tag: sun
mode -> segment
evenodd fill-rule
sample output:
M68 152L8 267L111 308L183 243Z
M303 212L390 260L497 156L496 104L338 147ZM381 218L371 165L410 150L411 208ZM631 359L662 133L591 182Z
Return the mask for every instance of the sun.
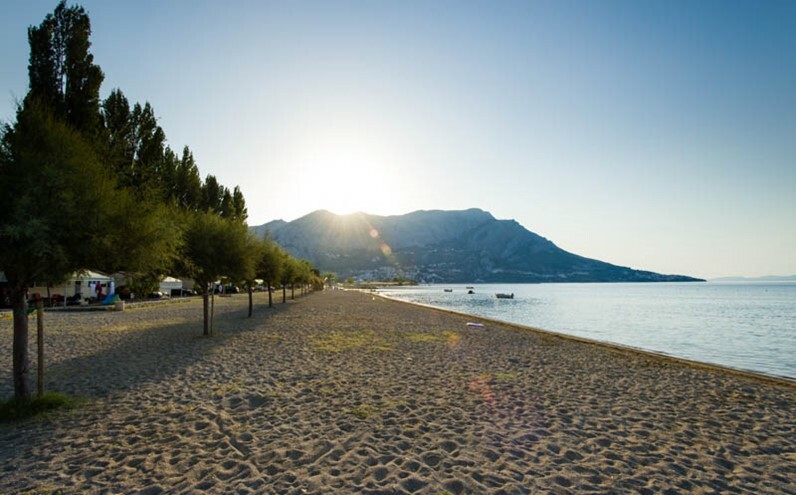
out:
M303 197L311 197L313 203L321 204L323 208L338 214L347 214L362 211L391 210L399 200L404 181L401 177L401 167L381 140L369 135L360 133L354 136L348 134L332 133L314 141L304 149L299 166L299 177Z

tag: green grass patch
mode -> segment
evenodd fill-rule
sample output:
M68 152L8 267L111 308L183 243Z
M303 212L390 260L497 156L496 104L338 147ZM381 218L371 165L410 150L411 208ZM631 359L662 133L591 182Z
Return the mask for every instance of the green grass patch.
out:
M502 373L495 373L494 378L499 381L517 381L521 376L519 372L504 372Z
M428 333L409 333L406 338L413 342L440 342L446 340L444 337Z
M372 415L377 412L378 408L374 406L365 404L354 407L348 410L348 412L358 418L363 420L368 418Z
M0 402L0 421L16 421L34 417L48 413L57 409L70 409L76 407L82 403L82 401L59 393L51 392L44 394L42 398L37 397L27 401L22 400L18 400L14 398Z

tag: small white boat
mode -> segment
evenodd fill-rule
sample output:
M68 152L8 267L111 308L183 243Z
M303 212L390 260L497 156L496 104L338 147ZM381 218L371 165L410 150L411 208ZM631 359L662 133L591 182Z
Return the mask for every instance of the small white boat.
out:
M496 296L499 299L513 299L514 297L514 293L509 294L505 293L497 293Z

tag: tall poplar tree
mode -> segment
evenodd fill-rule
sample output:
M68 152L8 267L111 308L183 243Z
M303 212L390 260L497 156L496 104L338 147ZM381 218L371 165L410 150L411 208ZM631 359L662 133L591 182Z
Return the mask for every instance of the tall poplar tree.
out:
M130 105L127 99L120 89L114 89L102 104L101 112L105 136L105 143L104 158L121 184L133 184L132 167L135 156L135 132Z
M99 92L104 76L99 66L93 64L93 55L89 52L91 28L89 17L83 8L79 6L67 7L65 0L61 0L52 14L48 14L38 27L31 26L28 30L28 37L31 50L28 70L30 83L30 89L25 101L33 99L50 108L56 117L64 120L86 136L93 137L98 130L100 121L100 101Z
M118 186L113 168L102 162L112 147L102 142L110 133L100 124L118 120L119 151L117 155L123 159L129 151L125 146L124 114L126 102L120 92L115 97L116 120L100 113L99 88L104 76L89 52L90 21L82 6L68 7L62 0L52 14L47 15L41 25L29 28L28 36L30 44L29 91L18 110L15 124L4 126L0 132L0 231L0 269L8 280L13 302L13 376L15 398L24 400L30 399L29 378L27 290L34 282L50 282L64 280L72 273L86 268L145 271L162 268L169 264L180 243L179 234L161 202L131 211L138 204L128 188ZM121 254L114 251L125 243L130 246Z
M184 210L193 211L197 211L200 207L202 200L202 182L192 153L186 145L183 150L182 157L175 171L175 197L177 205Z

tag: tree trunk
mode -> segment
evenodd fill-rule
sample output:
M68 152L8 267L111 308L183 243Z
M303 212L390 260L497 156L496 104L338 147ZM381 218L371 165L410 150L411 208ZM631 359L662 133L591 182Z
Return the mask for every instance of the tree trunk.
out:
M37 394L40 399L44 396L44 317L43 302L40 297L36 302L37 316Z
M210 336L209 321L209 293L208 284L204 284L204 290L202 295L203 299L203 336Z
M250 318L252 317L253 303L253 289L251 285L249 285L248 288L249 305L248 310L248 317Z
M283 303L286 303L286 285L284 285L282 286L283 290Z
M210 320L209 324L210 326L210 335L213 335L213 330L214 308L214 303L215 289L214 289L211 295ZM223 292L223 287L222 289L222 294Z
M12 292L13 322L13 367L14 395L17 400L30 400L31 396L31 392L29 388L29 378L30 368L28 348L28 324L27 303L24 287L13 287Z
M295 298L295 288L294 284L291 284L291 300L294 300Z
M268 280L267 285L269 304L269 308L273 307L272 306L272 293L271 282L269 281Z

